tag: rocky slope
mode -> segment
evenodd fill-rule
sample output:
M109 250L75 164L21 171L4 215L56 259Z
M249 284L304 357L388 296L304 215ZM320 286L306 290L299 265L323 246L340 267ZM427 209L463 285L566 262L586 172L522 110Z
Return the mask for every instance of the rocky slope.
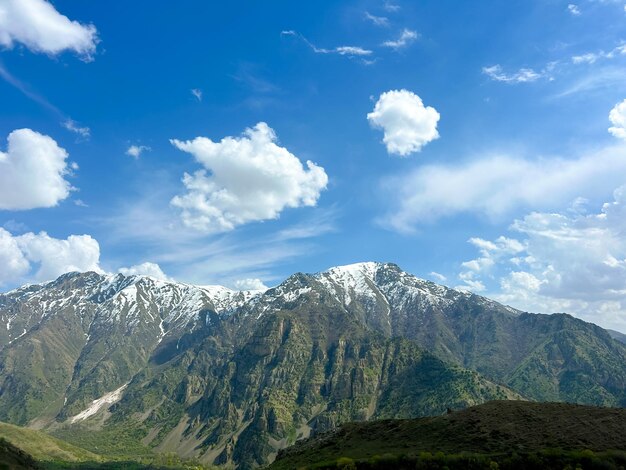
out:
M93 273L71 273L47 284L22 288L0 296L0 420L47 429L86 448L97 445L118 452L121 440L134 449L148 447L218 463L236 462L243 469L268 463L281 448L310 433L333 428L344 421L439 414L449 407L460 408L497 398L519 397L621 406L626 404L626 348L600 328L565 315L536 315L520 312L483 297L443 287L407 274L393 264L359 263L312 275L298 273L267 292L235 292L221 287L198 287L155 280L147 277L103 276Z

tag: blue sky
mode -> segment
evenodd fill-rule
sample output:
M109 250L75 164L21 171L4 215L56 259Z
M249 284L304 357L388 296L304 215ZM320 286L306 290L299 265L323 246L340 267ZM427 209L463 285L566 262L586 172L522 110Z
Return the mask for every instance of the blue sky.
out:
M136 2L0 0L0 262L6 267L0 275L0 289L52 278L68 270L145 273L198 284L223 284L236 288L273 286L295 271L316 272L331 266L369 260L395 262L410 273L455 287L466 288L529 311L565 311L608 327L626 331L626 189L626 81L626 2L609 0L477 2L428 1L262 2Z

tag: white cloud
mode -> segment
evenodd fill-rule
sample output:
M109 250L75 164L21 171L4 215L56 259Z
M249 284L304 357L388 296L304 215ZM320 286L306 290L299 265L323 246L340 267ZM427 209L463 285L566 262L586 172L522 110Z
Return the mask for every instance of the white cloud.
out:
M77 134L86 139L90 138L90 132L91 132L89 127L82 127L75 121L71 119L66 119L62 124L66 129L72 132Z
M514 73L505 73L500 65L497 64L489 67L483 67L482 72L493 80L512 84L532 82L537 80L543 76L542 73L536 72L535 70L528 68L522 68Z
M502 236L493 242L476 237L470 238L469 242L480 250L480 257L461 263L463 270L459 275L460 279L464 281L468 290L477 291L477 287L481 290L485 290L485 285L476 278L489 272L497 263L505 257L509 259L513 256L523 252L525 248L523 244L517 240Z
M618 104L610 111L609 115L609 119L612 125L608 130L613 135L618 138L626 140L626 99Z
M234 285L237 290L265 291L269 288L259 279L255 278L248 278L246 279L242 279L235 281Z
M77 271L91 271L102 272L99 266L100 251L98 242L89 235L71 235L66 239L58 239L50 237L46 232L35 233L29 232L15 237L5 229L0 228L0 264L4 267L0 272L0 284L33 279L37 281L51 280L66 272Z
M130 156L137 159L145 151L150 151L151 149L150 147L142 145L131 145L126 151L125 153Z
M420 151L424 145L439 137L437 126L440 116L434 107L425 107L419 96L405 89L391 90L381 94L372 112L367 115L367 119L373 127L382 129L384 133L383 141L389 153L404 156Z
M574 56L572 58L572 62L575 64L579 64L583 63L592 64L596 62L600 56L599 54L595 53L585 53L585 54Z
M13 47L14 43L21 43L33 52L55 55L70 49L88 60L92 58L98 41L96 28L92 25L83 25L76 21L72 21L57 11L52 4L45 0L0 0L0 45L9 48Z
M511 227L520 239L506 239L512 242L504 255L491 256L493 263L488 273L471 271L471 281L483 282L485 275L496 280L500 289L491 296L522 310L550 313L555 312L567 312L609 328L626 331L626 239L623 235L626 231L626 185L615 190L613 201L604 204L599 212L586 214L570 211L558 213L533 212L514 222ZM488 256L495 254L490 248L501 245L501 237L494 242L484 241L478 245L484 258L486 248Z
M445 282L447 279L448 278L444 275L434 271L432 272L430 272L429 275L430 277L435 279L438 282Z
M476 273L471 271L467 272L463 272L459 274L459 277L463 283L462 285L455 286L455 289L460 290L475 292L482 292L486 290L486 287L484 283L476 278Z
M568 4L567 8L570 14L571 14L574 16L580 16L581 14L580 8L575 4Z
M2 268L0 271L0 284L18 279L27 274L30 269L30 263L25 257L16 240L7 230L0 228L0 264Z
M10 133L8 137L8 148L6 153L0 152L0 209L11 210L20 210L55 206L62 200L67 198L72 188L69 182L63 178L70 173L66 160L68 156L67 152L56 143L52 138L28 129L19 129Z
M399 38L395 40L388 40L383 42L382 46L392 48L397 50L403 48L407 46L411 43L418 39L419 35L416 31L410 30L405 28L402 32Z
M377 16L373 15L366 11L365 14L365 18L372 22L373 24L377 26L381 26L385 27L389 26L389 19L385 17Z
M582 64L593 64L602 59L606 59L610 60L618 57L626 55L626 43L621 45L617 46L607 52L602 50L595 52L590 52L578 55L572 56L572 63L577 65Z
M147 276L155 278L160 280L169 281L171 280L162 270L158 264L150 262L145 262L138 265L134 265L130 267L124 267L119 269L118 272L126 276Z
M561 206L582 193L588 196L599 196L606 193L606 187L615 187L623 183L623 176L626 172L626 163L623 146L615 146L575 159L552 158L531 160L517 157L503 156L486 157L460 164L434 165L422 166L407 174L387 180L385 184L395 201L395 209L380 222L398 231L410 232L417 226L443 218L464 213L485 215L491 218L500 218L514 210L522 208L547 209Z
M383 4L383 8L387 11L392 12L396 12L400 10L402 8L398 5L393 3L388 0L386 0Z
M190 90L192 95L200 102L201 102L203 97L203 93L202 90L194 88Z
M364 56L371 55L373 51L356 46L339 46L335 48L330 50L324 49L319 49L315 52L324 53L336 53L340 55L357 56Z
M328 178L323 168L308 160L305 169L298 157L276 144L277 138L275 133L266 123L260 122L253 128L247 129L241 137L225 137L218 143L202 136L190 141L171 140L172 144L181 150L192 154L204 168L192 174L184 173L183 182L188 191L185 195L175 197L171 200L172 205L181 209L183 224L205 232L229 231L239 225L251 222L278 218L282 210L288 207L315 206L322 190L326 188Z
M301 34L293 30L281 30L281 36L291 36L301 40L313 50L316 54L334 54L351 57L359 57L370 56L373 52L373 51L357 46L338 46L330 49L318 47Z

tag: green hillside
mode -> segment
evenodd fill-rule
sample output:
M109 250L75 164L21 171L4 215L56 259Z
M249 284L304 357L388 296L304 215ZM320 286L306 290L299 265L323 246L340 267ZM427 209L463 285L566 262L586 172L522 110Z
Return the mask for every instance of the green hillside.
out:
M20 427L4 423L0 423L0 438L4 439L10 443L24 451L38 461L58 461L71 462L98 461L102 459L99 456L86 450L50 436L42 432L30 429Z
M24 452L4 439L0 437L0 470L34 470L39 469L37 462Z
M384 456L389 461L396 459L413 460L413 464L423 456L448 455L469 454L487 456L509 456L514 452L523 455L545 452L550 449L561 458L573 458L583 455L591 456L595 452L626 451L626 410L556 403L536 403L520 401L495 401L441 416L408 420L386 420L344 424L336 432L324 434L302 442L280 452L275 463L269 467L273 470L304 468L325 468L324 462L335 464L341 458L374 462L378 456ZM618 460L626 455L609 454Z

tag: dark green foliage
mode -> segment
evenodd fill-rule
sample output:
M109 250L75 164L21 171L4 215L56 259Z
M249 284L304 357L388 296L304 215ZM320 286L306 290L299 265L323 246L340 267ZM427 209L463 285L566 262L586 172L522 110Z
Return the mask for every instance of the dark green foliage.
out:
M296 467L300 470L331 470L335 469L356 470L504 470L573 470L577 469L594 470L623 470L626 466L626 452L609 452L595 453L588 451L545 450L537 452L488 455L480 454L444 454L440 452L434 455L428 452L417 455L391 455L375 456L368 459L352 459L343 457L331 462L323 462L307 466Z
M41 468L36 461L30 456L3 438L0 438L0 470L37 470Z
M545 468L564 468L570 463L575 470L577 463L584 462L590 463L595 452L602 455L592 468L618 468L626 457L626 410L553 403L542 404L517 401L500 401L489 403L438 417L409 420L388 420L345 424L339 430L304 441L282 451L270 468L278 470L300 468L333 468L339 458L350 458L357 462L357 468L414 468L419 462L418 468L489 468L490 461L498 462L499 468Z

